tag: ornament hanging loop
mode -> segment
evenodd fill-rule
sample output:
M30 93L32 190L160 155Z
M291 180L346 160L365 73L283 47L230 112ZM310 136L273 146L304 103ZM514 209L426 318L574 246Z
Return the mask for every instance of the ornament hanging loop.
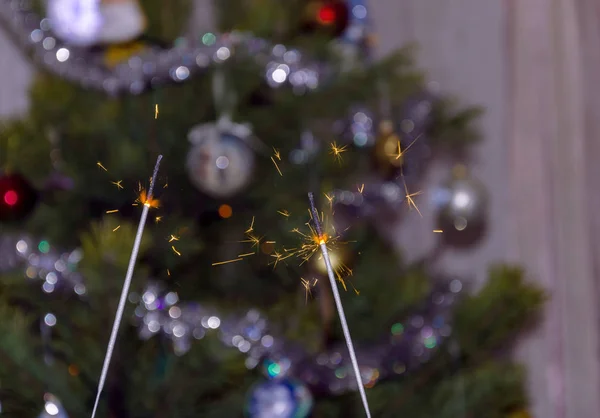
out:
M237 97L233 89L228 86L227 83L224 69L220 67L215 69L213 74L212 87L213 100L218 117L217 122L217 126L223 126L231 123L233 112L237 103Z

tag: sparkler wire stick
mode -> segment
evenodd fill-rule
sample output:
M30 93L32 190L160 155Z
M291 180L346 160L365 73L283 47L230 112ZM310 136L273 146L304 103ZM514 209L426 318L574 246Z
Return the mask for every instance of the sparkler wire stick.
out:
M339 317L346 342L358 387L367 418L371 418L371 416L366 394L362 381L360 372L348 325L337 285L335 279L335 275L331 263L326 244L324 240L320 240L320 246L323 258L325 262L328 275ZM314 196L311 191L308 194L314 224L317 233L320 239L323 235L319 219L319 215L314 202Z
M119 303L108 345L103 365L99 382L94 406L91 418L95 417L96 412L101 394L105 383L117 336L124 310L131 283L135 265L140 246L143 233L153 193L153 191L162 157L160 154L157 159L146 199L144 203L142 213L136 235L125 279L123 286Z

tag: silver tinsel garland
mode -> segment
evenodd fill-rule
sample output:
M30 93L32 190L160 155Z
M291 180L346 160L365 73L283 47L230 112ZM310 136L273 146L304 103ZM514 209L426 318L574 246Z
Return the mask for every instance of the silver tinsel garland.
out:
M342 344L313 356L298 344L286 340L269 320L257 310L252 309L240 315L225 315L217 309L195 302L181 302L178 294L163 288L159 283L149 282L143 292L129 294L129 302L138 304L132 321L138 327L140 338L145 339L158 336L171 340L175 354L183 355L191 349L193 343L212 333L227 347L235 348L247 357L245 363L248 369L260 368L268 378L290 377L302 380L316 394L339 394L349 390L357 390L346 348ZM369 388L381 380L401 376L427 362L445 340L451 336L451 310L463 287L460 280L438 282L421 307L405 320L394 323L378 344L356 347L363 381ZM80 250L65 252L56 251L45 241L38 241L25 237L3 236L0 240L0 273L23 268L25 280L38 280L46 294L61 289L81 295L86 293L83 279L77 271L77 265L82 256Z
M235 54L251 57L264 68L268 84L274 87L289 83L298 93L316 88L324 76L324 70L319 64L306 59L300 51L281 45L274 45L249 33L208 34L197 41L182 37L176 40L172 46L166 49L152 45L139 55L135 55L111 68L105 65L101 56L86 47L80 47L63 42L52 32L52 22L47 18L41 18L33 11L29 1L17 0L0 0L0 19L4 21L21 45L31 51L36 62L55 74L89 88L99 89L111 94L125 93L136 94L168 82L181 83L208 70L211 66L220 64L228 60ZM349 0L348 5L350 17L349 24L344 34L336 43L338 51L351 62L356 62L357 50L362 49L367 33L367 11L363 0Z

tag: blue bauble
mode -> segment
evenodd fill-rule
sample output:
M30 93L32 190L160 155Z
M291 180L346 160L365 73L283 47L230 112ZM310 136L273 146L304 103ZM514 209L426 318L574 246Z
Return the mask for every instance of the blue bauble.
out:
M308 416L312 408L313 402L312 396L308 389L300 382L289 379L276 379L255 385L250 392L247 408L247 415L251 418L304 418Z

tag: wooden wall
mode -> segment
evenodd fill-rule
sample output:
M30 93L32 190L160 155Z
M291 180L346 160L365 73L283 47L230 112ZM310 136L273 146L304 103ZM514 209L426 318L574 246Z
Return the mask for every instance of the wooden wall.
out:
M382 0L372 2L372 14L380 41L379 53L384 54L406 42L416 40L421 46L420 61L444 92L458 93L465 102L483 104L488 110L480 124L487 139L478 149L473 166L476 174L489 188L492 198L490 235L476 251L450 253L442 263L445 270L462 274L474 274L476 283L482 281L488 262L504 260L516 261L525 266L531 278L544 286L551 297L542 326L521 342L516 354L528 366L533 415L537 418L577 418L598 416L600 409L600 382L598 358L598 299L597 278L600 271L600 219L594 215L600 206L600 93L600 2L593 0L508 0L503 2L472 0ZM405 248L412 248L415 255L433 245L431 217L433 209L423 202L424 221L417 216L394 232ZM446 167L437 167L425 189L433 188Z

